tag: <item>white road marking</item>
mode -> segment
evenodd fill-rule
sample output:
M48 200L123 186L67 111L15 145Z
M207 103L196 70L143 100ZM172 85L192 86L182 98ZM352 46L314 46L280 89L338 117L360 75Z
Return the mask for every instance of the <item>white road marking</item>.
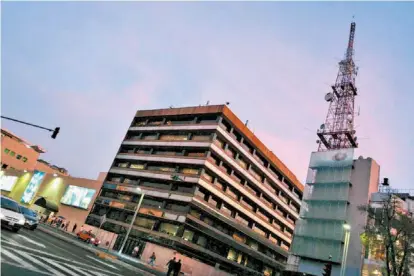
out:
M56 260L60 260L60 261L65 263L66 265L69 261L70 262L74 264L80 265L80 268L85 269L92 269L96 271L89 270L89 274L90 273L97 275L106 275L110 274L114 275L118 275L118 273L111 272L106 269L104 269L89 265L81 262L75 261L71 259L65 258L58 256L39 250L31 248L18 244L16 244L8 242L2 242L2 251L6 248L11 250L19 254L24 254L28 255L30 260L34 259L33 258L33 257L26 253L22 251L20 251L25 249L31 253L34 252L42 254L43 256L32 254L38 258L42 259L42 260L48 257L50 257ZM15 248L5 247L5 244L10 244L14 246L15 247L21 247L19 248ZM41 267L45 268L45 266L42 262L40 265ZM35 264L41 263L37 260L34 261ZM59 273L61 274L56 274L56 276L60 276L63 274ZM95 274L98 273L102 273L100 272L105 273L107 274ZM116 269L118 268L114 267L112 267Z
M49 266L44 263L33 257L29 254L25 252L16 250L18 254L22 256L23 258L27 259L31 262L47 270L56 276L66 276L53 268ZM45 258L42 258L43 261L45 261Z
M64 264L71 269L72 269L78 273L78 275L82 275L91 276L94 274L91 274L79 268L74 265L68 264ZM89 272L91 272L90 270Z
M85 257L87 257L95 261L105 265L114 269L118 270L119 269L114 266L104 262L88 255Z
M79 275L70 270L66 267L65 266L58 263L53 260L46 258L42 258L41 256L42 261L46 262L51 265L59 269L69 275L75 276Z
M18 264L26 269L32 270L36 270L36 268L27 262L26 262L21 258L12 253L8 250L4 248L3 247L1 253L6 256L10 259L14 261Z
M25 236L19 234L18 236L19 236L24 239L31 243L41 247L43 248L47 248L46 247L44 244L40 243L39 243Z
M12 265L10 266L18 267L23 269L27 269L26 267L19 264L14 263L7 261L3 259L1 261L2 264ZM37 273L38 273L47 275L52 276L54 275L44 271L42 271L35 269L34 270L30 270Z

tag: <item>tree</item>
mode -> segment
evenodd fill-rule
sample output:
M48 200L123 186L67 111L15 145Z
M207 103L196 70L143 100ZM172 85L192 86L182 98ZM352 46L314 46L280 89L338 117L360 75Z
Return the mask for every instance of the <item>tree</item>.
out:
M403 206L404 202L397 195L390 193L385 193L381 195L381 201L371 205L360 206L360 210L366 212L368 216L368 221L363 234L361 237L364 245L375 254L377 258L382 259L385 263L384 273L388 276L409 276L409 267L414 267L414 219L413 214L408 212Z

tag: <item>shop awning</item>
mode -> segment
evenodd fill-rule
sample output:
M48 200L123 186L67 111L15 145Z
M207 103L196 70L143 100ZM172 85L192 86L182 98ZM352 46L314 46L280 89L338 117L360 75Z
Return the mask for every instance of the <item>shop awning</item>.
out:
M34 204L44 208L50 211L57 213L59 209L57 204L55 202L45 199L47 198L42 197L38 199L34 202Z

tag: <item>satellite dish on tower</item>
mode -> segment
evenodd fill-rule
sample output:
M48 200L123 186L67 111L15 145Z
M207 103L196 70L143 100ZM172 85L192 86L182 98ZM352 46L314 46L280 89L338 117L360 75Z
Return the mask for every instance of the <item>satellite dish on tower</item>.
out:
M333 94L332 93L328 93L325 95L325 99L327 102L331 102L333 99Z

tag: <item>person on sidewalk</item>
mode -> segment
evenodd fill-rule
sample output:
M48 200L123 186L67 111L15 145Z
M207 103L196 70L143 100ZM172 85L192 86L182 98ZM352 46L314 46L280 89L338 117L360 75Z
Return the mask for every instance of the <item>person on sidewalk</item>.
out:
M173 276L178 276L181 270L181 264L182 266L181 262L181 258L178 262L178 264L177 262L174 269L174 273Z
M65 225L64 230L67 231L68 231L68 226L69 228L70 221L68 221Z
M76 227L77 229L77 224L75 223L74 227L73 225L72 233L75 233Z
M154 268L155 264L156 256L155 257L155 252L153 252L149 259L149 265L153 266Z
M134 257L138 257L139 247L138 245L134 247L132 252L132 256Z
M166 264L168 268L167 275L168 276L170 276L173 272L177 263L176 261L176 257L172 258L174 259L168 260L170 261Z

